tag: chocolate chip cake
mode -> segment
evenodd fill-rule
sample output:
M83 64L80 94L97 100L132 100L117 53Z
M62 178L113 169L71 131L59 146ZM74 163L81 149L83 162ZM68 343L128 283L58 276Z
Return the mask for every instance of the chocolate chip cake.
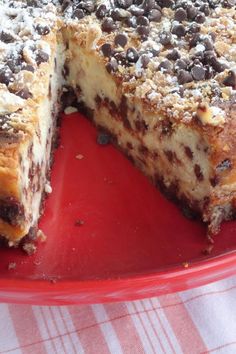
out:
M189 209L200 216L208 225L209 233L216 234L222 221L234 218L236 214L236 23L236 6L234 0L106 0L88 1L27 0L17 1L1 0L0 5L0 230L0 235L7 239L9 245L16 245L37 227L43 195L50 190L49 179L53 143L56 133L57 119L62 107L61 102L82 108L94 124L111 135L115 144L169 197L175 200L184 210Z

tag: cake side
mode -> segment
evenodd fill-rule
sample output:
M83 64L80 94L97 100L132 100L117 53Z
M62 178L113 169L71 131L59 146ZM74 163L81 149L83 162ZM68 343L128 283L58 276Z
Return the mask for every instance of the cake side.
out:
M68 82L74 89L78 97L89 109L95 123L109 131L115 137L116 142L151 179L167 194L183 205L197 211L208 224L210 233L217 233L222 220L234 217L234 200L235 186L233 182L234 166L232 160L230 169L224 168L223 174L220 165L230 156L233 161L235 140L234 125L235 112L231 107L235 102L235 76L234 71L236 54L235 35L236 23L234 6L223 2L213 6L209 3L198 9L192 4L202 22L188 18L189 6L186 2L181 1L174 5L145 8L145 3L138 5L117 6L103 2L89 14L81 6L80 19L76 18L79 10L69 8L64 32L68 47L67 62ZM225 151L225 139L230 139L231 150ZM149 20L157 9L161 14L160 18ZM179 11L184 15L179 17Z

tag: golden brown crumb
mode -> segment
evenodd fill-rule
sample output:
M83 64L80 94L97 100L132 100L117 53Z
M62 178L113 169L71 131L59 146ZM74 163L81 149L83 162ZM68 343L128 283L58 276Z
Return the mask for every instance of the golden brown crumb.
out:
M41 242L45 242L47 238L47 237L43 232L43 231L39 229L37 233L37 239Z
M79 155L76 155L76 159L81 160L85 157L81 154L77 154Z
M189 263L187 262L183 262L182 264L184 268L188 268L189 267Z
M36 252L37 248L35 244L33 243L32 243L28 242L30 243L25 243L22 248L23 248L23 249L28 255L32 255Z

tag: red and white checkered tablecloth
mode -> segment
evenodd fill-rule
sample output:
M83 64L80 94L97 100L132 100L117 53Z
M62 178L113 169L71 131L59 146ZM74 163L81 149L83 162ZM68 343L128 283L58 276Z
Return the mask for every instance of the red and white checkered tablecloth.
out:
M139 301L109 304L81 305L57 307L52 306L48 307L38 306L7 304L0 304L0 353L21 354L66 353L70 354L77 353L101 354L112 353L117 354L124 353L133 354L146 353L150 354L155 353L177 353L195 354L206 353L236 354L236 276L203 287L183 292Z

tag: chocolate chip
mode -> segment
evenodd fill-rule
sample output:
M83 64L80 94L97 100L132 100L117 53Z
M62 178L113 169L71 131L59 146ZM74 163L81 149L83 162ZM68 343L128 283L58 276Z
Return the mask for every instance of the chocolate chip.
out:
M216 57L212 57L209 62L209 63L217 73L223 72L226 68L226 65L220 62Z
M204 4L200 6L200 11L202 11L207 17L210 13L210 9L208 4Z
M138 16L142 16L144 13L144 9L138 6L134 5L132 5L131 7L130 5L129 11L131 14L138 17Z
M161 11L160 11L156 9L152 9L149 13L148 16L149 20L155 22L160 22L162 17L162 15Z
M137 53L136 49L131 47L132 48L128 48L126 54L126 59L131 63L136 63L139 58L138 51Z
M175 49L174 49L166 55L166 57L167 59L175 61L180 58L180 53Z
M147 26L149 25L149 21L147 17L143 16L139 16L137 19L137 25L143 26Z
M38 50L37 54L36 55L36 61L37 65L41 65L40 64L48 61L49 59L49 55L45 52L42 50Z
M114 39L114 42L116 46L126 47L124 46L127 44L128 40L127 36L124 34L117 34Z
M185 21L187 18L187 12L182 8L178 8L175 13L174 18L176 20L180 22Z
M150 57L146 54L145 53L141 55L139 59L141 63L142 68L147 68L148 65L150 61Z
M77 9L73 12L72 17L80 20L81 19L85 16L84 12L83 10L78 8L79 9Z
M49 26L45 25L37 24L36 28L35 26L35 30L36 30L38 34L42 35L46 35L50 33L50 29Z
M194 168L194 172L198 181L200 181L200 182L204 180L203 174L201 170L201 167L197 164L195 164Z
M111 33L116 27L116 26L112 18L108 17L104 19L102 23L101 28L104 32Z
M134 16L130 17L129 16L126 20L125 18L125 23L128 27L135 28L137 27L137 18Z
M187 12L187 16L189 20L192 20L196 17L197 13L198 12L196 7L191 5L188 5L186 10Z
M178 83L182 85L186 83L192 82L193 80L191 73L190 73L187 71L182 69L178 72L177 77Z
M2 83L6 85L10 84L9 83L14 81L14 77L12 72L9 67L5 67L0 69L0 83Z
M172 39L171 33L167 32L168 31L164 31L160 33L159 36L160 43L163 45L167 45L171 43L171 39Z
M138 34L142 37L140 38L146 39L148 36L150 31L149 27L145 26L144 26L140 25L142 26L137 26L137 30Z
M203 45L204 45L206 50L208 51L209 50L213 50L214 48L213 42L212 42L210 38L206 38L202 40Z
M205 71L203 67L199 65L194 65L191 70L192 77L195 79L193 80L200 81L205 79Z
M201 27L199 27L201 26L195 23L193 23L189 26L188 31L188 33L193 34L200 32Z
M190 48L192 48L196 46L200 40L201 37L199 33L195 33L195 35L194 33L191 39L190 38L189 44Z
M198 23L204 23L206 19L205 15L202 13L198 13L195 18L195 21Z
M159 70L163 72L171 73L173 66L171 62L167 59L165 60L163 60L158 67L158 71Z
M145 12L148 12L154 8L155 4L155 0L144 0L142 4L143 9L144 7Z
M117 71L118 67L118 63L116 59L115 58L111 58L110 63L109 61L106 65L106 69L108 72L109 73L113 73Z
M110 15L113 20L116 21L121 21L127 18L128 17L130 17L130 12L126 10L118 8L115 8L115 9L111 11Z
M1 31L0 36L0 40L5 43L12 43L16 40L15 39L11 34L4 31Z
M185 26L181 24L177 24L179 25L174 25L172 28L171 32L179 37L179 38L184 36L186 32Z
M228 76L224 79L223 83L225 86L229 86L233 88L234 89L236 89L236 72L232 70L230 72L229 70Z
M124 9L126 9L132 5L133 1L131 0L115 0L115 4L120 7Z
M87 0L85 1L80 1L79 5L78 3L78 8L82 9L86 12L90 14L95 10L95 5L94 1Z
M108 9L107 9L106 5L103 4L99 6L98 7L95 13L95 14L98 19L103 19L106 15L108 13Z
M222 172L228 169L231 169L232 167L232 163L230 159L226 159L224 160L218 164L216 168L217 172Z
M105 43L100 47L102 48L100 48L102 52L105 57L110 57L112 54L112 48L111 44L107 43Z
M35 69L32 65L26 64L28 65L22 66L22 70L24 70L29 71L33 73L35 70Z
M182 59L178 59L176 62L175 67L176 70L187 69L187 63L186 61Z
M32 97L32 95L28 88L23 88L23 89L15 93L16 95L24 99L28 99Z

